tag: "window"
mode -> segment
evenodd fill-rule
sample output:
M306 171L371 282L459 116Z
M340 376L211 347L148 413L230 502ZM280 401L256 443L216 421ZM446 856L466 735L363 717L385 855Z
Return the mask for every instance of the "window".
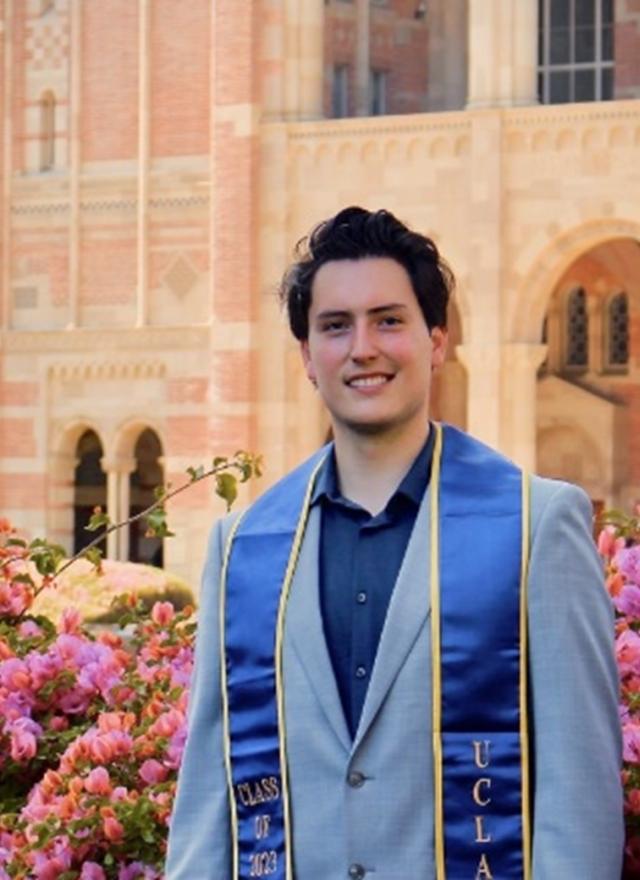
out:
M387 111L387 91L388 73L384 71L372 69L370 73L370 115L384 115Z
M55 97L53 93L49 91L43 94L40 101L40 131L41 143L40 170L44 171L52 169L55 164L55 120L56 106Z
M629 319L628 298L625 292L620 292L612 297L608 302L606 308L605 330L606 334L606 363L609 368L618 369L626 367L629 360Z
M539 98L542 103L553 104L558 103L609 100L613 98L613 0L539 0L538 69Z
M587 302L585 291L581 288L577 288L568 295L566 315L567 319L566 330L566 354L565 363L567 367L587 369L589 361L588 326Z
M349 112L349 69L347 65L337 65L333 67L332 90L332 116L339 118L348 116Z

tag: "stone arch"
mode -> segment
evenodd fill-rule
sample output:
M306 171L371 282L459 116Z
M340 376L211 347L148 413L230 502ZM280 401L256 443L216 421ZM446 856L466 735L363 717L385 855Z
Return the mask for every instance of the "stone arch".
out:
M610 148L624 148L628 146L630 138L628 128L621 126L616 126L610 131L608 140Z
M509 319L509 341L533 343L540 342L545 314L553 291L566 271L576 259L596 246L615 239L626 238L640 240L640 222L621 218L608 218L588 222L559 234L532 258L516 297L512 301Z
M526 152L528 147L527 143L527 139L524 133L519 130L515 130L508 132L506 139L508 152L513 153L513 154Z
M89 417L78 417L69 422L54 427L49 456L49 481L47 513L47 531L52 541L60 544L71 554L74 548L74 512L75 474L77 463L77 447L82 436L87 432L93 432L98 438L104 452L105 444L102 429Z
M425 146L424 141L420 138L412 138L407 146L407 161L416 163L422 160L425 150Z
M373 141L367 141L362 147L360 155L362 162L367 165L374 165L379 161L380 151L377 142Z
M389 140L384 147L384 159L385 163L393 164L400 161L402 157L402 152L400 144L397 140Z
M129 515L133 516L145 509L155 501L155 488L164 484L163 449L159 435L152 429L147 427L139 434L134 449L135 468L129 475ZM129 543L127 556L131 561L148 563L162 568L164 559L163 539L147 536L145 524L141 519L131 524L128 537Z
M455 144L455 150L454 148L455 155L459 157L468 155L470 151L470 147L471 143L469 135L463 134L456 139Z
M556 149L565 152L575 149L577 141L576 135L574 131L567 129L563 129L558 134L556 140Z
M341 165L347 164L353 161L355 155L355 151L352 143L346 142L339 146L337 154L337 162Z
M153 501L153 489L164 482L164 452L165 446L161 429L153 419L131 419L121 424L117 429L109 458L105 462L113 487L112 494L113 518L122 521L146 507ZM114 534L110 548L110 554L121 560L143 561L163 565L163 547L160 539L146 539L141 524L137 523ZM154 438L151 445L147 444L144 450L140 449L141 440L150 435Z
M104 511L107 507L107 478L103 467L104 453L103 441L95 430L87 427L77 440L75 450L75 465L73 475L73 539L72 552L77 553L89 544L95 536L85 530L95 509L99 507ZM99 546L104 554L106 547L102 542Z
M532 148L534 152L543 152L548 150L551 145L551 136L547 130L540 130L535 132L532 138Z
M433 139L433 140L429 145L428 156L433 159L442 158L448 155L450 151L447 139L442 135Z

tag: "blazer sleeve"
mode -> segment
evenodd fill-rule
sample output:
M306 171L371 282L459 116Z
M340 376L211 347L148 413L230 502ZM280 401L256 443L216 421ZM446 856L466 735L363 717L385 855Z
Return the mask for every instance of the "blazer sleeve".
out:
M604 585L603 571L591 533L591 504L583 491L568 484L544 481L547 498L534 522L529 573L530 674L534 765L533 880L556 880L573 877L582 880L620 880L624 833L620 774L621 760L621 732L618 708L619 682L614 653L613 609Z
M177 791L170 826L165 874L167 880L230 880L230 824L227 780L224 759L219 645L219 584L226 519L216 524L211 534L202 582L197 628L194 671L190 691L187 740L178 779Z

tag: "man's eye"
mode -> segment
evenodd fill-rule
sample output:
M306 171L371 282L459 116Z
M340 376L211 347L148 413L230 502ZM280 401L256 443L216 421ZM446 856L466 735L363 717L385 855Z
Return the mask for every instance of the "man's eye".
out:
M394 315L389 315L381 318L380 323L383 326L393 326L400 325L402 322L400 318Z
M322 325L322 331L331 333L332 332L339 332L343 330L347 327L347 323L343 320L332 320Z

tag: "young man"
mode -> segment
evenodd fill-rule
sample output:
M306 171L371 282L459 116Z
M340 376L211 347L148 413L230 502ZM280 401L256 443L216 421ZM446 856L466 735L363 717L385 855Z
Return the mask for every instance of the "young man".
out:
M315 229L283 283L283 296L308 376L329 410L335 442L271 489L242 516L225 519L214 528L203 584L190 727L170 835L167 880L232 880L266 876L294 880L437 880L618 880L622 846L620 743L611 610L591 536L590 502L579 488L525 475L513 464L461 432L429 422L430 377L446 356L446 307L453 279L432 242L407 228L388 212L348 208Z

